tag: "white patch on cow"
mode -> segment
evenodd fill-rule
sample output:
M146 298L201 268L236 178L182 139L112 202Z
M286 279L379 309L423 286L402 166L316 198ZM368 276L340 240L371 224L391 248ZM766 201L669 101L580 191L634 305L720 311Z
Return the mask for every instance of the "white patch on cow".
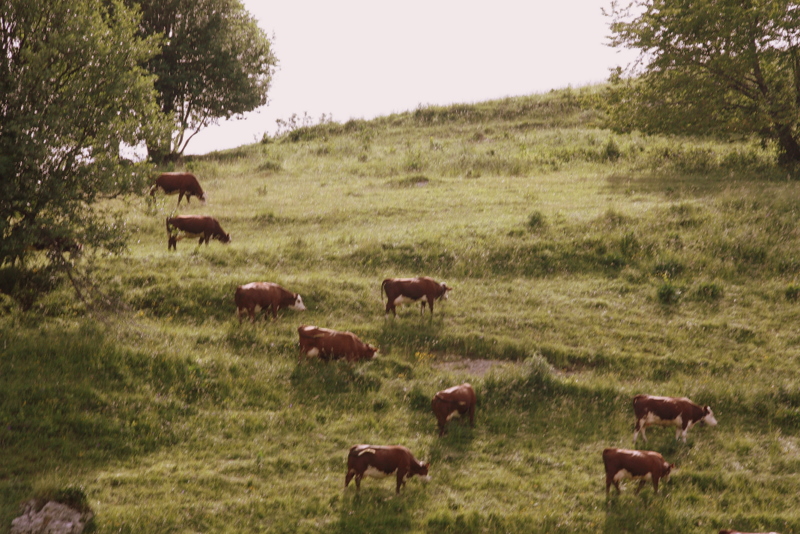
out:
M257 303L254 307L254 311L255 313L259 313L263 308L258 304Z
M399 305L408 304L416 302L420 302L427 303L427 296L423 296L419 299L415 300L405 296L401 295L396 298L394 302L395 305Z
M306 309L305 305L304 304L300 295L298 295L296 300L295 303L289 308L299 311L305 311Z
M640 476L633 476L629 471L625 469L621 469L614 475L613 480L617 482L628 478L638 480L652 480L652 473L648 472L646 475Z
M455 410L448 415L446 420L449 421L454 418L459 417L460 417L460 413L456 410Z
M650 426L674 426L672 425L682 426L682 418L680 415L674 419L662 419L652 412L648 412L646 416L643 419L645 425Z
M318 348L314 347L307 351L307 355L311 357L315 357L319 355L320 352Z
M358 456L369 453L373 453L373 454L377 451L373 448L368 448L361 450L358 454Z
M392 473L387 473L375 468L371 466L365 470L364 475L373 478L384 478Z

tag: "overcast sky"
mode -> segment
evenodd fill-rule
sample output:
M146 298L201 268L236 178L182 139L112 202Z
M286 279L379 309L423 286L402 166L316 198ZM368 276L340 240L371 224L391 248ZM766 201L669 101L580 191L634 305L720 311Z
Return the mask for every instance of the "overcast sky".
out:
M242 0L245 6L271 38L279 63L266 107L247 114L244 120L230 120L202 131L189 143L186 154L201 154L260 141L264 132L275 133L276 120L306 113L316 121L324 113L339 123L354 118L368 119L431 104L470 103L604 82L611 67L627 64L633 57L629 51L618 51L607 46L610 22L601 10L610 6L610 0L501 0L474 2L470 0L406 0L399 2L380 0Z

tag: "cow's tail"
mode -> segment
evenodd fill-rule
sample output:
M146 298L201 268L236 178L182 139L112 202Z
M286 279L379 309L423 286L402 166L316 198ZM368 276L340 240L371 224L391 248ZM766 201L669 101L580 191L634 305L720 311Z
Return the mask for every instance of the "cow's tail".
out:
M385 290L385 286L388 280L389 279L384 279L381 285L381 299L386 294Z

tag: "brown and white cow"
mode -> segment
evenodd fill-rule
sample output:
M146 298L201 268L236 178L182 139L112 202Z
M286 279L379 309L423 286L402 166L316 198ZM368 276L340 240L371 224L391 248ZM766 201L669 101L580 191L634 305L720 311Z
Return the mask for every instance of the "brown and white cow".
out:
M168 237L168 249L176 249L177 242L182 239L189 237L200 237L199 244L208 243L211 238L216 239L223 243L229 243L231 239L229 234L225 233L217 220L209 216L184 215L180 216L172 217L166 219L166 226Z
M369 360L373 358L378 349L361 341L358 337L349 332L338 331L309 325L302 325L298 329L300 349L303 354L312 357L318 357L326 361L332 359L344 359L351 361Z
M620 494L621 492L619 484L621 480L628 478L639 479L640 483L635 493L638 494L648 479L652 481L655 493L658 493L658 483L660 479L668 480L671 471L675 468L674 464L670 464L665 461L661 454L657 452L611 448L607 448L602 452L606 475L606 489L607 497L612 483Z
M447 300L447 293L452 289L444 283L440 283L428 277L419 277L415 278L390 278L383 281L381 286L382 294L386 294L387 300L385 315L391 311L396 317L396 305L414 302L421 302L421 314L424 314L425 305L427 302L432 317L434 306L434 300L439 299Z
M760 532L756 533L752 532L743 532L736 530L725 529L721 529L720 531L719 529L719 534L777 534L779 533L773 531L771 532Z
M167 195L178 194L178 206L183 197L186 196L188 205L191 196L197 197L201 202L205 203L206 199L206 194L202 189L195 175L185 172L166 172L158 176L155 183L151 188L149 192L150 196L154 196L158 188L162 189Z
M437 419L439 430L439 436L443 436L445 432L445 426L446 422L456 415L462 416L468 413L470 425L474 427L474 420L476 404L476 395L472 387L468 382L463 384L451 387L436 393L432 400L432 410Z
M676 426L676 439L682 438L686 442L688 430L697 423L713 426L717 425L717 421L714 416L710 406L701 407L687 398L660 397L641 394L633 397L633 404L636 420L633 440L635 445L640 430L643 440L647 442L645 431L648 426Z
M428 472L429 464L417 461L409 449L403 446L378 446L361 444L352 446L348 455L345 489L349 484L354 476L357 489L360 489L361 479L365 476L376 478L383 478L396 472L396 493L399 494L401 486L405 485L406 480L415 475L422 476L425 480L429 480Z
M280 309L288 308L300 311L306 310L302 298L299 294L290 292L276 283L264 282L255 282L238 286L235 292L235 301L240 324L244 313L249 315L251 322L255 322L255 314L260 310L271 310L273 319L277 319L277 313Z

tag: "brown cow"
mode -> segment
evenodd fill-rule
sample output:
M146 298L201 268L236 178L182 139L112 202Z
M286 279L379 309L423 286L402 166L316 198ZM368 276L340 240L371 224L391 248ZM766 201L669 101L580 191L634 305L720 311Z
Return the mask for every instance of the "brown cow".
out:
M235 302L240 323L245 312L249 315L251 322L255 322L255 314L260 310L271 309L273 318L277 319L277 313L280 309L289 308L300 311L306 310L300 295L289 291L277 284L266 282L255 282L237 287L235 294Z
M298 328L300 351L310 357L317 356L324 360L344 358L349 361L369 360L373 358L378 349L368 344L363 343L358 337L349 332L342 332L314 326L304 325Z
M347 463L347 472L345 480L345 489L355 475L356 489L360 490L361 479L365 476L376 478L382 478L396 472L397 482L396 493L399 494L401 486L405 485L405 481L416 474L429 481L428 472L429 464L417 461L407 447L399 446L353 445L349 451Z
M747 532L743 532L735 530L725 529L721 529L718 534L779 534L776 532L763 532L757 533Z
M416 278L390 278L383 281L381 287L382 294L386 293L387 299L385 314L392 312L396 318L396 305L414 302L421 302L421 314L424 314L425 304L427 303L430 309L431 316L433 315L434 301L440 298L447 301L447 292L452 289L444 283L439 283L428 277L420 277Z
M640 483L635 493L638 494L648 479L653 481L654 492L658 494L658 483L660 479L668 480L671 471L675 466L666 462L660 453L651 451L630 450L613 448L605 448L602 454L606 473L606 492L608 496L612 483L620 494L619 482L625 478L639 479Z
M432 410L437 419L439 430L439 436L443 436L445 432L445 425L448 420L457 414L462 416L469 413L470 426L474 426L474 419L476 403L476 395L472 387L469 383L464 383L456 386L437 392L432 401Z
M200 237L199 244L208 243L211 238L217 239L223 243L229 243L231 239L229 234L225 233L217 220L208 216L184 215L166 219L166 226L168 237L168 249L176 249L177 242L182 239L189 237ZM177 232L183 232L182 236Z
M183 172L166 172L157 177L155 184L150 188L149 195L154 196L158 188L161 188L166 194L170 195L178 193L178 206L183 197L186 196L188 205L191 196L196 196L201 202L205 203L206 199L206 194L202 189L197 179L194 174Z
M688 431L694 425L698 423L714 426L718 424L709 405L702 408L687 398L660 397L641 394L633 397L633 405L636 419L634 436L633 440L635 445L640 430L644 441L647 442L645 431L648 426L676 426L676 440L680 438L685 442Z

